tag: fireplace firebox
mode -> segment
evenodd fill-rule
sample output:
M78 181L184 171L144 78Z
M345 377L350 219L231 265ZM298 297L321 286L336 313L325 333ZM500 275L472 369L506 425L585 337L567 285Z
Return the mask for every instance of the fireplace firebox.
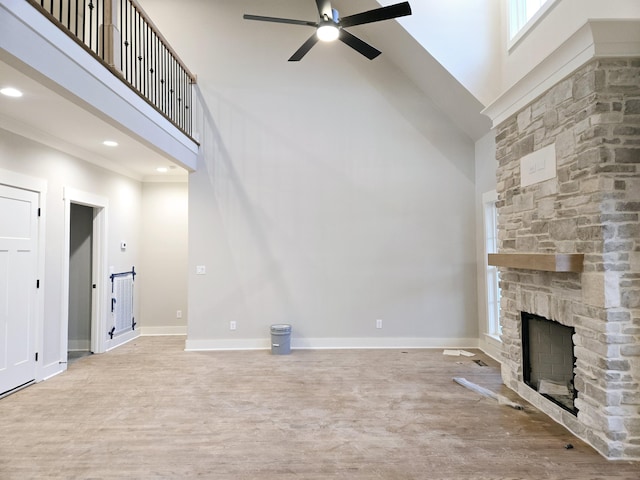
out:
M574 355L573 337L575 329L537 315L522 312L523 382L545 397L576 416L578 409L574 406L577 395L574 385L574 371L576 359Z

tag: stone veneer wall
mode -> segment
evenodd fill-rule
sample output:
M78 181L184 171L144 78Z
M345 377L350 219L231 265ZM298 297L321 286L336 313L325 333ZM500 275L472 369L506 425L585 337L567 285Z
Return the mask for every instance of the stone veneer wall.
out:
M597 59L584 66L497 127L496 135L498 170L498 229L500 253L584 253L584 273L557 273L502 268L500 272L502 295L503 358L502 373L505 384L589 443L605 456L611 458L640 458L640 59ZM576 329L574 337L576 361L577 417L550 402L522 382L521 311L540 315ZM557 169L556 178L522 188L520 184L520 157L555 142Z

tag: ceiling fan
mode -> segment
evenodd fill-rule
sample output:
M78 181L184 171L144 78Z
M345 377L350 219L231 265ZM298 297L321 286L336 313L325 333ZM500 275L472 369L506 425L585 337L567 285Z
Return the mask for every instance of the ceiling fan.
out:
M319 17L318 22L244 14L243 19L316 27L316 32L290 57L288 61L300 61L319 40L326 41L332 41L338 39L371 60L377 57L381 52L344 29L343 28L391 19L412 14L409 2L404 2L340 18L338 10L332 8L330 0L316 0Z

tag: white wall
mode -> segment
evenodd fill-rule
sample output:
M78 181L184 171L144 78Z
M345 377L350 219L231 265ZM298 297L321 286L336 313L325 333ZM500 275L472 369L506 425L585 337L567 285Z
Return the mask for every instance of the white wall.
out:
M242 13L268 14L268 8L255 2L191 1L181 3L179 16L174 2L146 1L142 5L195 73L206 108L199 120L202 146L197 172L189 176L189 348L268 347L269 324L287 322L293 325L293 346L435 346L476 344L477 332L474 219L474 144L456 129L392 63L382 57L371 63L342 44L317 45L300 64L285 61L312 32L295 27L242 21ZM288 0L269 13L305 19L316 7ZM194 273L197 265L206 266L205 276ZM376 319L383 319L383 330L375 329ZM229 321L237 322L237 331L229 331Z
M140 220L141 186L138 182L103 169L14 134L0 130L0 168L48 181L46 199L45 220L46 244L40 253L45 255L45 273L42 286L45 298L42 360L44 365L50 365L57 369L62 368L58 362L66 359L66 352L61 351L61 339L64 320L61 316L63 302L67 302L62 289L63 274L62 269L65 255L64 240L65 236L64 227L65 223L63 193L65 187L105 197L109 201L107 256L109 266L113 266L116 272L128 270L140 264ZM120 250L120 241L126 239L129 245L126 251ZM135 302L135 314L139 318L139 305ZM109 277L101 279L109 283Z
M187 303L188 205L188 183L144 183L142 187L142 240L140 277L142 281L140 287L141 315L141 329L143 334L185 334L188 316ZM177 318L178 309L182 314L182 318Z
M505 5L508 0L471 0L459 1L421 0L411 2L412 15L398 19L399 23L464 86L483 104L487 105L501 93L502 58L501 51L506 45ZM381 5L396 4L398 0L378 0Z

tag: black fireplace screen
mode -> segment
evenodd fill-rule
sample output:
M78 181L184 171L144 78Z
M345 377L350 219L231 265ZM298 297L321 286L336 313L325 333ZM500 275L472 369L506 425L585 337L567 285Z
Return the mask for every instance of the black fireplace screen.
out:
M573 338L575 329L537 315L522 312L523 379L526 384L547 398L573 414L577 414L575 403L577 393L574 387L574 372L575 362Z

